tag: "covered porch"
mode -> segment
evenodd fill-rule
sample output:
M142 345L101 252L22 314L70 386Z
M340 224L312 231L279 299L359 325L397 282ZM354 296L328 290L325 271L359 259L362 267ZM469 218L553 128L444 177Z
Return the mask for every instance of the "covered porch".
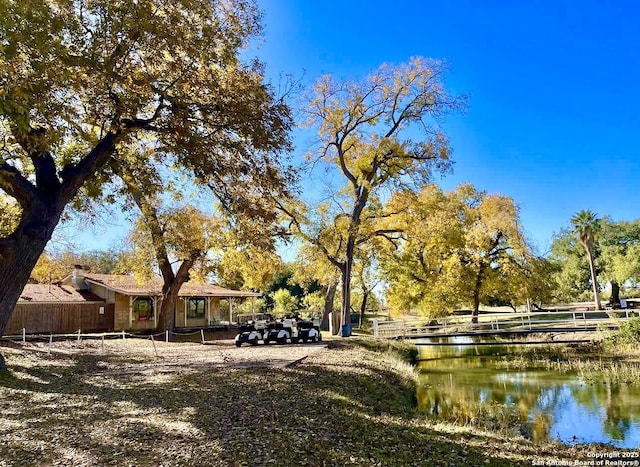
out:
M221 293L218 291L211 295L203 294L186 295L181 293L176 304L174 319L176 328L202 328L224 326L228 326L237 323L237 316L236 307L248 299L253 305L256 299L263 294L250 292L227 290L227 293ZM256 308L252 305L252 309Z

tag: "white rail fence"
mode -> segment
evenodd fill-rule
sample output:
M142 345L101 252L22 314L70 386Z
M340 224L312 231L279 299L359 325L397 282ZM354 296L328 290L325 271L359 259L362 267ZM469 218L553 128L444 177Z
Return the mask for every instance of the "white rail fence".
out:
M496 333L548 331L570 327L576 330L587 330L591 328L618 327L620 323L639 315L640 310L625 309L625 310L590 311L574 310L546 312L500 313L479 314L477 323L472 323L472 315L457 315L438 318L418 318L406 320L397 320L385 321L373 320L374 337L389 338L402 338L435 337L442 335L462 333Z
M183 336L200 335L200 340L203 345L207 342L205 338L205 333L203 329L197 331L184 333L167 331L160 333L146 335L129 333L125 331L97 333L83 333L80 329L71 334L28 334L24 327L21 335L9 335L0 337L0 341L3 340L17 344L25 345L34 342L48 342L48 350L51 354L51 349L54 341L75 341L79 342L88 340L101 342L101 353L105 354L105 340L114 340L119 339L124 340L133 339L137 339L138 341L147 340L151 342L154 354L158 356L157 348L155 344L156 340L170 342L170 336Z

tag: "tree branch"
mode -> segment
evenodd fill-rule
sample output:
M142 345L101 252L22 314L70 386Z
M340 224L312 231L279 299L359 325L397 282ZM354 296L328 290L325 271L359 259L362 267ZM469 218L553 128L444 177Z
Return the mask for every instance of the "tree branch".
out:
M71 199L87 179L106 164L110 156L114 154L117 142L122 136L120 132L108 132L88 154L76 164L68 164L61 170L60 175L63 181L63 185L62 189L65 190L65 197Z
M333 265L340 269L344 268L344 262L341 262L336 259L336 255L332 255L317 237L312 237L304 232L300 222L295 214L284 206L280 201L276 199L276 207L281 211L287 215L293 224L296 225L298 235L300 235L303 239L316 246Z
M27 208L31 205L34 198L38 195L36 187L24 177L18 169L6 162L2 162L0 165L0 188L10 196L16 199L22 208Z
M152 242L159 268L164 279L165 284L172 282L176 277L173 272L164 240L163 229L160 223L156 207L147 199L147 195L140 189L140 185L136 182L135 175L127 168L115 163L111 163L110 166L113 171L125 184L129 193L142 213L152 238ZM185 264L186 260L181 266Z

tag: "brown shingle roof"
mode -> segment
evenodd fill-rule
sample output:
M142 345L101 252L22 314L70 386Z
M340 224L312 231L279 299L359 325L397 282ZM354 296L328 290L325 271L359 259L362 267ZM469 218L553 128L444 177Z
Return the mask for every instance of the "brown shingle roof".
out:
M134 276L85 273L84 276L86 281L104 286L112 290L128 295L160 295L162 291L163 280L158 275L145 282L140 282ZM206 296L229 297L257 297L263 294L227 289L215 285L199 283L187 282L180 289L179 295L184 296Z
M72 286L52 284L26 284L18 301L21 302L28 302L32 303L37 302L56 302L60 303L65 302L105 302L102 298L88 291L77 291Z
M161 278L156 276L145 282L141 282L133 276L125 275L118 275L102 274L84 273L85 281L98 284L121 293L131 295L161 295L163 282Z

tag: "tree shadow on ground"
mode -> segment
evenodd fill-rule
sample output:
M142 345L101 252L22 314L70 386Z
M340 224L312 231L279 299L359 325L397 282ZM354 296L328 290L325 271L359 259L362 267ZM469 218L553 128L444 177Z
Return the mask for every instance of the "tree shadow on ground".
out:
M152 374L93 374L100 357L60 357L51 361L12 364L12 372L0 377L1 433L5 441L0 447L0 460L9 465L47 464L57 462L79 465L243 465L397 465L519 465L518 455L532 459L541 448L525 442L513 443L486 435L468 437L462 433L454 435L440 431L419 417L407 401L407 384L394 372L350 357L347 352L334 352L327 361L315 362L311 359L289 369L222 369L218 371L192 371Z

